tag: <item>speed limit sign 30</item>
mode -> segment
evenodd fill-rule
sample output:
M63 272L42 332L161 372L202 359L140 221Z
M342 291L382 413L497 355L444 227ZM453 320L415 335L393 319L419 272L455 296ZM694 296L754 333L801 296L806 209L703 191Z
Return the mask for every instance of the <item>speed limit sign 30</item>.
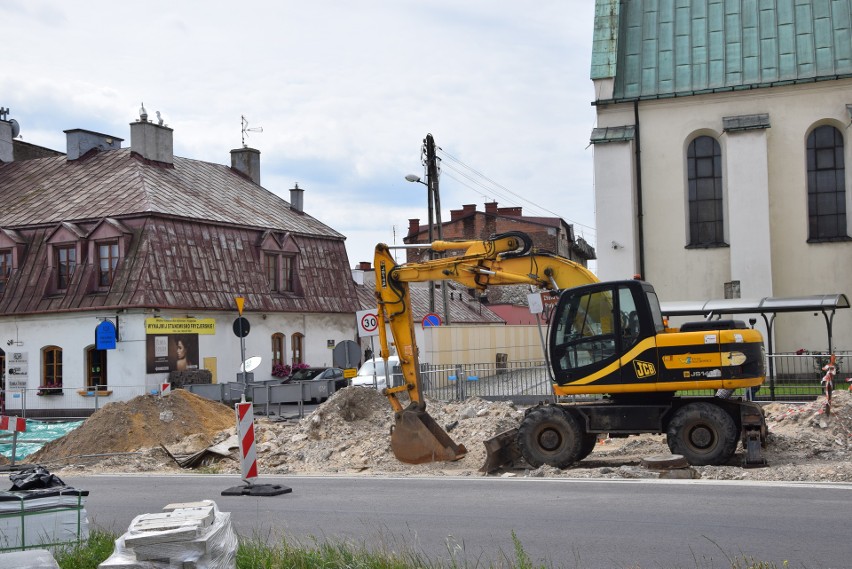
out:
M358 333L359 337L367 337L379 335L378 326L377 309L371 310L364 310L356 312L356 320L358 328Z

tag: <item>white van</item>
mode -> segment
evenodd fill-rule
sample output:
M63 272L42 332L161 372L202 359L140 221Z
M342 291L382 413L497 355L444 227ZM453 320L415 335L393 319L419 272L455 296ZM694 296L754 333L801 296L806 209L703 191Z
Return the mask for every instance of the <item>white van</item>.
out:
M371 387L376 386L378 390L388 387L387 377L394 376L398 379L397 384L402 380L398 370L400 363L398 356L389 356L387 364L390 369L386 370L384 360L379 357L368 360L363 364L352 381L352 386L362 386ZM374 372L375 374L375 384L374 381ZM392 379L391 384L394 383Z

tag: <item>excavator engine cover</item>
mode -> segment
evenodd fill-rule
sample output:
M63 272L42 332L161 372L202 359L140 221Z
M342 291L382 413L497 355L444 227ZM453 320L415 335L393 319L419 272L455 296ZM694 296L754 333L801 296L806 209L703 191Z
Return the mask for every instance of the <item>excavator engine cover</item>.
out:
M413 405L396 414L396 420L391 432L391 447L397 459L405 463L414 464L442 461L454 461L463 458L468 450L462 445L457 445L449 436L424 409Z

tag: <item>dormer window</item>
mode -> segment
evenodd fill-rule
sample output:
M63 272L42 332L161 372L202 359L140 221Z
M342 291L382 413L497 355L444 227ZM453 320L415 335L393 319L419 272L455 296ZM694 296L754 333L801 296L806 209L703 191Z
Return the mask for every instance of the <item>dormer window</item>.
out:
M119 245L117 241L103 242L96 244L98 271L98 287L109 287L113 282L119 259Z
M285 235L281 240L271 232L267 232L261 238L260 244L264 271L270 292L281 293L290 293L301 294L298 276L298 259L300 251L297 245L289 235Z
M265 252L266 274L271 292L295 292L295 285L294 273L295 259L292 255L277 254Z
M7 284L11 276L13 264L13 254L11 249L0 250L0 293L4 292Z
M66 290L70 283L77 265L77 252L76 245L63 245L55 247L56 256L57 278L57 290Z

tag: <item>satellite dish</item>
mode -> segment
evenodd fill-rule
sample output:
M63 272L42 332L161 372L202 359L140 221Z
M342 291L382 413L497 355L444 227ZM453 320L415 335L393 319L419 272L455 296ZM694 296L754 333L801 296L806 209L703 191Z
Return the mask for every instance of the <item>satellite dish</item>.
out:
M251 372L255 369L261 365L262 359L260 356L255 356L247 359L240 367L240 372L245 373Z
M15 119L10 119L11 127L11 134L13 139L17 137L20 133L20 126L17 120Z

